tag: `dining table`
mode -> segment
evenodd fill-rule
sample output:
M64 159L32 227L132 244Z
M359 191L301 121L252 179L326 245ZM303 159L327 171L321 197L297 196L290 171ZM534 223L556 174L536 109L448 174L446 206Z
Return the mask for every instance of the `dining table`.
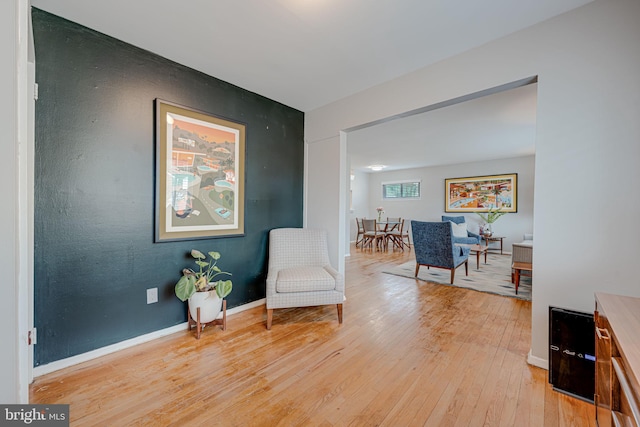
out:
M400 226L401 222L397 221L377 221L376 223L378 231L388 232L392 231L396 229Z

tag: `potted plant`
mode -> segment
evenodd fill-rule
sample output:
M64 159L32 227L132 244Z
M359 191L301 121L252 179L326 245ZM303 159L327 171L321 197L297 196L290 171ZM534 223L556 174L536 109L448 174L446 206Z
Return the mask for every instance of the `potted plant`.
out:
M486 215L482 213L476 212L476 214L482 218L486 225L483 229L482 234L488 237L492 236L492 224L499 219L503 215L507 213L501 210L501 208L496 208L494 209L489 209Z
M221 256L218 252L208 252L209 259L200 251L193 249L190 254L195 260L198 270L184 269L182 276L175 286L175 294L182 301L188 300L189 310L192 319L197 319L197 308L200 307L200 321L203 323L211 322L217 318L221 310L223 298L229 295L232 290L232 284L231 280L213 280L220 275L226 275L231 276L231 273L223 271L216 265Z

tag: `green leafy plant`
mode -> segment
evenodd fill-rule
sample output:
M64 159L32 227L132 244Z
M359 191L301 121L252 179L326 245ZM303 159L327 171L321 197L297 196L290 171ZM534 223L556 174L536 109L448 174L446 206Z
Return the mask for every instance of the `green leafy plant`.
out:
M213 281L218 275L226 275L231 276L231 273L223 271L216 265L221 256L219 252L208 252L209 259L200 251L193 249L190 253L199 269L195 271L191 269L184 269L182 276L175 286L175 294L181 301L185 301L189 298L196 292L202 292L215 290L219 297L223 298L230 294L232 290L232 284L231 280L221 280Z
M501 211L501 208L497 208L493 209L489 209L487 213L486 214L478 212L475 213L482 218L485 223L490 224L494 223L496 221L507 212Z

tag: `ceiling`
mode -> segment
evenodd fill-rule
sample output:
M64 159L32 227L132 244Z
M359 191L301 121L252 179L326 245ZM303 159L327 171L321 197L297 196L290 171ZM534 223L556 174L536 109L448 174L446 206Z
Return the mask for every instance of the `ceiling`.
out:
M593 0L339 0L94 0L31 0L32 5L274 100L306 112L496 39L587 3Z
M442 108L377 125L348 133L347 146L352 170L371 172L368 165L386 165L384 171L480 161L533 155L535 151L537 84L530 84L521 87L500 92Z
M593 0L388 0L189 0L181 2L174 0L31 0L32 5L302 111L306 112L496 39L585 4ZM534 154L536 97L537 83L348 133L348 148L353 170L363 170L370 164L385 164L389 170L515 157Z

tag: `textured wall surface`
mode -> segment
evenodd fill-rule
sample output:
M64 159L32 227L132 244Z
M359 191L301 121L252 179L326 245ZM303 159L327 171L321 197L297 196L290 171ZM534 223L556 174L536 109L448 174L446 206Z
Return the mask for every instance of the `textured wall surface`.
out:
M185 322L187 306L176 298L172 290L183 268L193 265L188 253L193 247L203 251L217 250L223 254L218 266L233 273L234 291L228 298L229 308L264 298L268 230L278 227L302 227L304 113L50 14L34 8L33 21L36 55L36 79L40 87L36 107L35 202L35 325L38 329L38 343L35 348L35 366L48 363ZM243 123L247 128L245 168L245 235L241 237L154 243L155 136L154 101L156 97ZM146 288L159 287L159 303L146 305Z

